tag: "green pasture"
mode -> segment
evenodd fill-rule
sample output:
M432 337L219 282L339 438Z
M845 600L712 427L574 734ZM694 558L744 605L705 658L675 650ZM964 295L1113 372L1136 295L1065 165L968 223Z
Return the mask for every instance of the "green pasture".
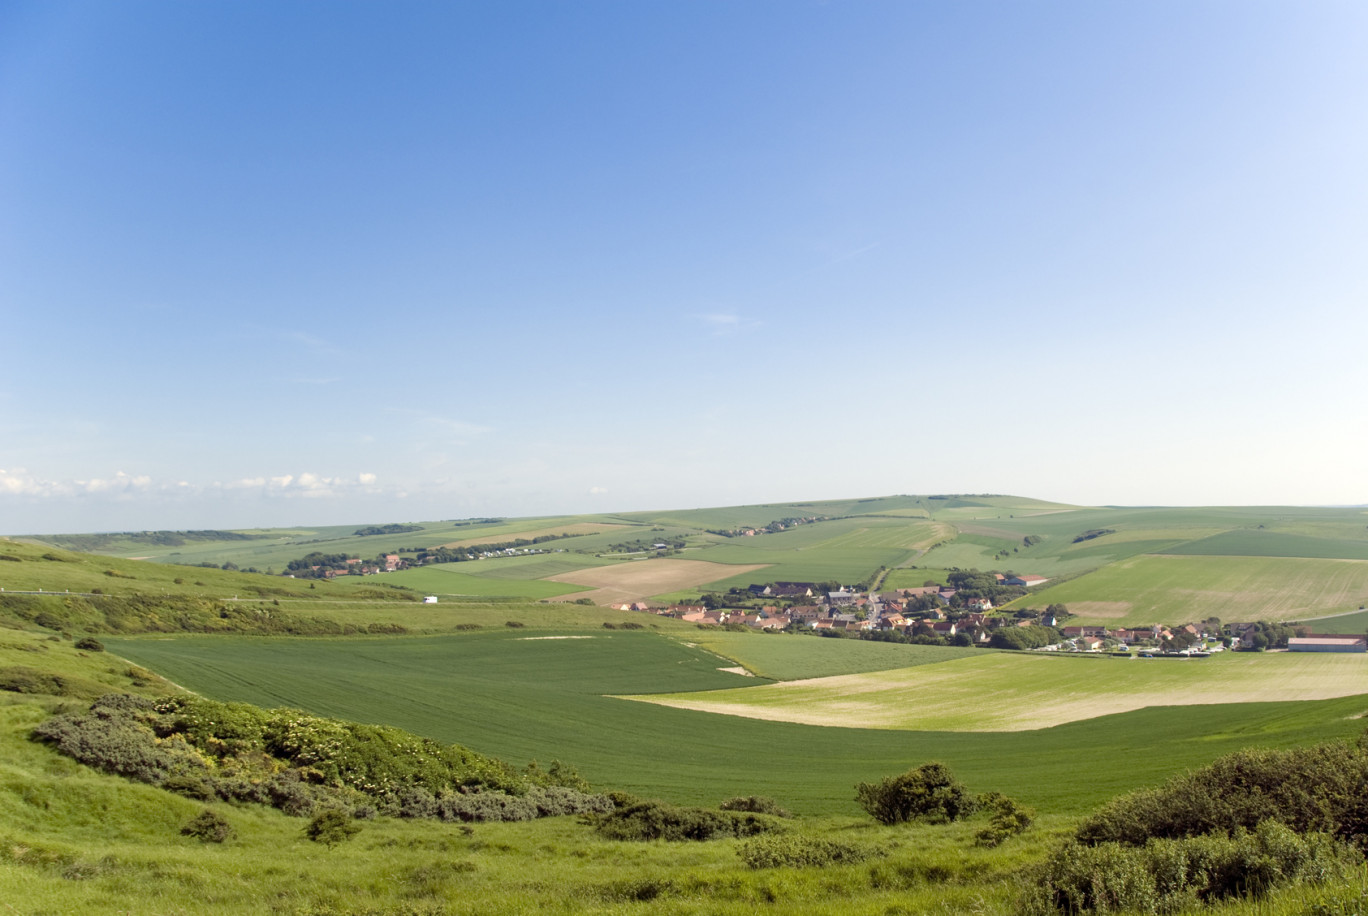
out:
M918 588L923 587L925 582L933 581L938 585L943 585L947 583L947 577L950 570L917 566L895 569L889 571L882 584L881 591L885 593L904 588Z
M1368 561L1289 558L1143 556L1124 560L1065 583L1047 585L1031 594L1031 604L1064 603L1078 618L1078 622L1114 625L1180 624L1216 616L1224 621L1295 620L1360 608L1368 598Z
M774 550L737 546L728 543L697 553L689 558L728 564L769 564L767 568L722 579L709 584L706 590L723 591L731 587L782 581L801 581L812 582L835 581L845 584L854 584L873 574L879 566L895 567L912 554L908 551L896 548L881 548L877 549L816 547L810 550Z
M801 525L778 532L720 539L715 541L717 546L764 550L806 550L832 543L852 533L864 530L872 524L884 525L889 523L881 520L850 518L840 518L831 520ZM900 525L894 520L893 526L912 528L917 527L915 522L904 522Z
M961 658L938 665L869 672L751 688L663 695L656 693L638 699L709 712L825 726L885 728L921 731L1022 731L1146 708L1209 707L1228 703L1326 699L1368 694L1368 658L1360 654L1278 653L1221 653L1210 658L1074 657L1048 653L1001 652ZM1203 715L1201 708L1175 714ZM1368 713L1368 697L1361 697L1364 709Z
M1320 618L1310 618L1300 621L1310 627L1312 632L1354 635L1362 635L1368 632L1368 611L1361 608L1359 610Z
M511 580L534 580L590 568L615 565L621 561L568 552L480 560L455 565L470 568L462 571L474 576Z
M851 786L933 759L945 761L976 790L999 789L1047 811L1076 814L1134 786L1147 785L1250 743L1281 746L1361 733L1364 700L1230 704L1209 715L1187 710L1148 709L1024 733L927 732L818 727L695 712L603 696L765 682L720 672L718 658L646 632L613 632L585 640L527 640L517 631L425 638L300 640L237 637L109 640L112 650L206 696L288 707L365 722L381 722L519 762L557 758L575 766L596 784L686 802L706 802L739 794L766 794L803 813L854 814ZM908 703L935 703L930 695L908 697ZM960 664L953 661L913 670L930 670Z
M1184 543L1159 552L1175 555L1238 556L1350 559L1368 560L1368 539L1358 539L1319 537L1276 530L1246 528L1224 532L1205 538Z
M586 590L582 586L553 582L544 582L536 579L506 578L468 574L462 567L476 565L473 563L440 564L383 574L384 583L398 585L426 594L456 596L521 598L531 600L550 598ZM374 586L374 577L349 577L336 580L343 584L357 587Z
M0 539L0 589L11 591L41 590L54 592L95 593L97 589L109 595L137 594L202 596L265 595L314 599L342 592L333 582L321 581L311 590L309 582L283 577L273 577L211 568L185 567L68 551L41 544Z
M742 665L760 677L783 681L912 667L946 661L983 652L972 648L910 645L759 631L749 632L732 632L719 627L711 627L692 633L682 634L679 638Z

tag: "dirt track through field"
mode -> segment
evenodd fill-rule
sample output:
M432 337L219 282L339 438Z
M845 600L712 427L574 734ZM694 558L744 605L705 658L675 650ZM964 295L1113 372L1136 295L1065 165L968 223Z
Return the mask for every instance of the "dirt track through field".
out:
M552 581L595 587L595 591L587 593L581 592L568 596L565 600L587 597L601 605L639 601L654 595L698 587L721 579L764 568L765 565L732 565L693 560L660 558L626 562L610 566L584 569L548 577Z
M1368 694L1368 656L1358 654L1282 653L1225 655L1207 659L1059 658L1033 654L1000 653L905 669L788 682L750 688L631 698L676 707L745 717L814 725L926 731L1017 731L1043 728L1147 707L1321 699Z

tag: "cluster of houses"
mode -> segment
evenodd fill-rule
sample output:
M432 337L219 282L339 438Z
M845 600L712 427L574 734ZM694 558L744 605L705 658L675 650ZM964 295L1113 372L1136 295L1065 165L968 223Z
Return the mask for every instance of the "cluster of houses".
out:
M817 631L838 630L856 633L880 630L897 630L909 636L923 634L951 638L967 632L975 643L988 644L993 629L1010 626L1057 625L1058 619L1048 612L1027 617L989 615L994 606L990 598L974 597L957 602L963 607L951 608L951 600L958 594L955 588L939 586L900 589L882 593L869 593L843 588L821 593L810 583L781 583L751 586L747 593L754 599L771 598L793 603L741 608L712 608L702 605L671 605L662 607L643 602L612 605L617 609L658 614L704 625L738 624L757 629L783 630L800 627ZM1011 578L997 577L1002 584L1031 586L1046 581L1042 576ZM931 603L925 600L928 595L937 599Z
M956 589L940 586L900 589L878 594L838 588L821 595L808 583L782 583L750 587L749 595L758 599L772 598L798 603L741 608L714 608L701 605L658 606L643 602L614 605L616 609L659 614L702 625L737 624L760 630L810 629L816 631L843 630L852 634L895 630L907 636L928 635L951 639L966 633L969 640L957 639L960 644L987 645L995 630L1006 627L1055 626L1063 637L1062 642L1043 647L1047 650L1101 651L1116 648L1170 646L1175 654L1193 655L1223 650L1227 641L1231 648L1251 645L1258 625L1237 623L1224 627L1193 624L1171 627L1158 624L1143 627L1059 626L1061 620L1052 611L994 615L990 599L977 597L950 604ZM1368 637L1310 633L1287 640L1290 651L1345 652L1368 652ZM1031 586L1047 581L1039 576L997 577L1003 584ZM936 602L925 601L926 596L935 596Z
M325 568L319 565L313 565L309 567L310 572L321 573L321 577L328 579L350 575L372 575L384 572L391 572L407 568L408 562L396 554L387 554L374 561L364 561L359 558L349 558L345 560L345 566L340 568L332 567Z

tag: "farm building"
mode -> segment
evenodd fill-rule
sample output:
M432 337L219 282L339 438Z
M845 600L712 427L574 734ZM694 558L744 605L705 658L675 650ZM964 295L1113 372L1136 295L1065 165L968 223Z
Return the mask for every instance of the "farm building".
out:
M1342 635L1314 635L1300 638L1294 637L1288 640L1288 651L1313 652L1354 652L1361 653L1368 652L1368 638L1362 636Z

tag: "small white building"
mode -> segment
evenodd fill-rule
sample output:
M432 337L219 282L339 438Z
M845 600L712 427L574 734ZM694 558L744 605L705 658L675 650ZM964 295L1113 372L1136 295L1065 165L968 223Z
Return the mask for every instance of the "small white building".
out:
M425 596L422 603L429 604L434 604L438 603L438 596Z
M1368 638L1351 636L1311 636L1302 638L1294 637L1288 639L1288 650L1296 652L1336 652L1361 653L1368 652Z

